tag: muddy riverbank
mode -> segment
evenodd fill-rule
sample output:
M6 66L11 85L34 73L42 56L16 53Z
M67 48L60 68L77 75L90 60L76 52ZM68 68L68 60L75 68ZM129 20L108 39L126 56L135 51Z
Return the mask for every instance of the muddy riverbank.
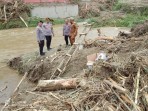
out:
M57 52L53 49L51 53L49 52L43 57L37 57L34 55L29 54L29 56L25 55L19 57L18 60L19 60L18 64L23 63L23 67L17 64L12 65L18 59L16 58L9 62L13 67L17 66L19 70L25 67L28 72L28 79L33 82L40 80L37 86L34 87L23 85L27 83L25 81L20 87L19 93L17 93L13 99L13 102L9 104L10 105L4 109L12 110L23 109L24 111L43 110L63 111L67 110L70 111L73 109L77 111L86 110L103 111L107 111L119 109L120 110L127 111L127 109L139 109L139 111L144 111L147 109L146 104L141 97L147 100L147 80L148 78L147 73L148 61L147 57L148 53L148 40L147 35L144 30L138 37L132 36L134 31L128 34L123 33L117 38L112 37L118 33L120 28L107 28L105 34L104 31L101 27L102 35L107 36L106 38L101 37L96 39L92 42L86 42L82 50L78 50L75 55L72 56L71 60L67 66L65 72L58 76L55 76L57 80L61 79L65 80L69 78L72 79L77 78L75 79L81 80L76 82L76 87L72 87L75 89L69 89L61 90L61 87L64 86L71 85L75 81L68 83L64 82L62 86L62 83L57 84L59 88L55 87L51 86L50 81L51 81L52 85L56 84L55 80L49 80L56 68L61 62L67 52L68 48L63 47L60 51ZM87 60L89 54L95 54L103 51L107 57L106 61L101 60L95 61L92 70L88 70L86 66ZM92 39L96 37L97 31L93 29L89 34L88 39ZM135 84L139 84L139 94L136 99L135 98L135 93L137 90ZM135 100L139 102L133 108L133 102ZM42 81L50 82L46 84L39 85ZM137 27L131 30L137 30L138 26ZM136 82L139 79L140 83L136 83ZM141 31L139 29L136 33ZM140 76L138 79L138 73ZM100 41L101 38L104 39ZM52 87L52 89L48 88Z
M12 58L15 57L28 53L32 53L37 52L38 54L38 46L36 41L35 32L35 28L20 28L22 29L17 29L1 30L0 33L0 42L1 40L0 49L0 90L6 87L8 87L2 92L0 92L0 102L2 106L6 100L10 97L13 91L20 80L22 76L21 75L19 76L17 71L15 71L11 69L6 66L7 61ZM65 43L62 35L62 26L60 25L56 26L54 26L55 32L55 37L53 37L52 44L51 44L53 48L59 45L59 44L63 44ZM111 36L116 36L120 30L127 30L126 28L122 28L104 27L106 28L101 28L102 34L102 35ZM93 30L89 33L88 38L94 39L97 35L98 37L96 29L94 30ZM80 31L81 33L82 28L80 23L79 33ZM45 46L45 50L46 52L46 48ZM26 83L27 85L27 82Z
M18 28L20 29L15 28L17 29L1 30L0 33L0 42L1 40L0 49L0 92L0 108L4 103L11 95L13 91L19 82L22 76L20 75L18 75L18 71L16 71L7 67L7 61L12 58L15 57L28 53L34 52L38 52L38 46L36 40L35 32L35 28ZM53 39L52 43L52 47L58 46L60 44L64 43L64 41L61 35L62 35L62 31L61 33L62 28L61 25L59 26L55 26L55 33L56 33L54 38ZM45 50L46 52L46 47Z

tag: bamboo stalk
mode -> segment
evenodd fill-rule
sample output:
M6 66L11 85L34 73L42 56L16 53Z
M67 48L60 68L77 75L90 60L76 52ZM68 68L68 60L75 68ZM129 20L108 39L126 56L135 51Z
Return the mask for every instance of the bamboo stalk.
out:
M135 102L137 105L138 101L138 98L139 86L140 73L140 66L138 69L137 75L136 86L135 98Z
M120 97L113 89L112 90L119 100L121 101L128 111L132 111L127 105Z
M5 22L7 22L7 18L6 11L6 6L4 4L4 10Z
M113 87L121 91L122 92L127 92L127 89L124 88L115 83L111 82L107 80L104 80L104 82Z
M19 17L25 25L28 29L28 25L25 21L20 15Z

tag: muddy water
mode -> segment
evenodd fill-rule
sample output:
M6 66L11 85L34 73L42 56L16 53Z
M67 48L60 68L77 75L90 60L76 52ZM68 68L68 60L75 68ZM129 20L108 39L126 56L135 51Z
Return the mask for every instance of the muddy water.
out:
M30 53L31 52L38 51L38 46L36 41L35 32L35 28L20 28L22 29L17 29L1 30L0 33L0 102L1 104L4 103L10 96L21 78L22 77L18 75L17 71L15 71L11 69L6 66L6 62L13 57L18 56L22 54ZM62 34L62 26L56 26L54 27L55 37L53 37L51 47L54 47L65 43ZM124 30L126 29L117 28L108 27L104 28L101 28L102 35L111 36L115 36L118 34L119 30ZM86 37L91 38L97 37L97 32L98 31L94 30ZM80 26L80 31L78 32L81 32L82 28ZM45 50L46 52L46 48L45 46ZM4 91L1 91L2 90ZM1 105L0 106L1 108Z

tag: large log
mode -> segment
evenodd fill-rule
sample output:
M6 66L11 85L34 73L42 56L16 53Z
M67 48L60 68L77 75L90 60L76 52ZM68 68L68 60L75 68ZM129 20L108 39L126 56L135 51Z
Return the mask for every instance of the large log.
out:
M51 91L63 89L68 89L77 88L77 87L79 83L77 78L72 78L70 79L66 79L52 80L41 80L39 81L37 86L35 90L36 91Z

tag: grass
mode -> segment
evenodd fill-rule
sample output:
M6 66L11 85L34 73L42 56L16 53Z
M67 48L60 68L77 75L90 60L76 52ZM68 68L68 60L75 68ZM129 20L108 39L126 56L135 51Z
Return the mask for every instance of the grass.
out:
M15 19L10 21L6 24L2 23L0 23L0 30L5 29L16 28L20 28L25 27L24 23L20 20Z
M33 27L37 26L38 21L43 20L41 21L46 21L44 19L38 18L29 18L28 21L28 25L29 27ZM53 25L54 24L55 25L59 24L63 24L64 23L64 19L54 19Z
M138 6L130 4L125 3L121 3L118 1L117 1L113 8L113 11L123 11L124 13L133 14L138 14L147 16L148 14L148 6L147 5L143 6L145 5L141 6L143 5L139 6L141 5Z
M0 23L0 30L4 29L17 28L21 28L25 27L24 23L19 19L15 19L13 20L12 20L6 24ZM45 19L34 17L32 18L28 18L28 20L26 20L27 23L29 27L36 27L38 22L38 21L43 20L41 21L45 21ZM65 19L54 19L53 25L64 24ZM79 22L83 22L84 20L85 19L76 18L76 21Z
M137 24L140 23L142 23L146 20L148 20L148 16L146 16L142 15L144 16L132 14L128 14L123 18L118 19L120 18L112 18L104 20L102 20L99 18L93 18L86 20L89 24L90 23L94 22L94 24L95 22L94 27L102 27L106 26L121 27L132 27Z
M92 22L96 23L94 25L94 27L112 26L121 27L132 27L137 24L139 23L143 23L146 20L148 20L148 6L136 7L134 7L129 4L122 4L117 1L113 8L113 11L120 11L124 13L126 15L122 18L116 17L109 18L105 18L105 20L100 17L101 18L97 17L98 18L94 17L93 17L87 20L90 24Z

